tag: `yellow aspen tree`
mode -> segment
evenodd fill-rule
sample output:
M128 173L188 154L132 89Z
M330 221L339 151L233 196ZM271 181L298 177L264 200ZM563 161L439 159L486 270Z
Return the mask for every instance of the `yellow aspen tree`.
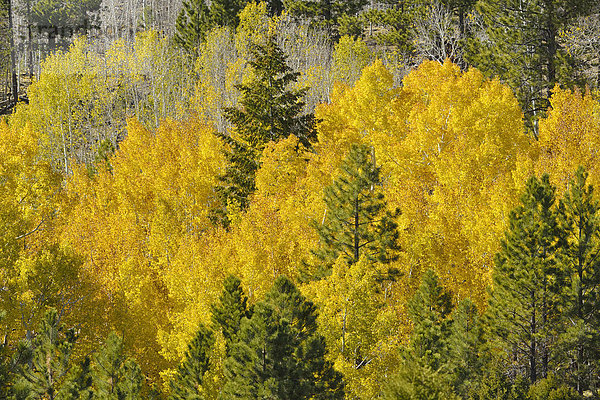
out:
M506 223L505 218L517 197L516 187L522 184L515 177L521 165L519 160L528 158L530 145L522 129L522 114L510 89L496 81L488 81L476 69L462 73L457 66L449 62L444 63L426 62L404 79L402 88L396 88L392 76L379 61L364 70L361 78L353 88L345 88L333 94L331 104L319 108L316 115L321 121L318 128L321 149L329 145L338 149L347 148L347 143L360 141L373 146L384 177L385 195L391 207L400 209L401 244L410 261L400 268L408 276L418 275L426 268L434 268L458 297L471 297L480 305L484 304L493 258ZM339 165L339 158L332 164Z
M373 398L377 396L385 379L386 371L392 371L399 358L401 340L410 332L403 305L398 304L393 292L396 285L388 285L382 290L380 277L388 268L363 258L356 263L349 264L341 257L334 264L331 275L327 278L304 285L303 292L315 301L319 309L318 323L336 367L344 376L347 383L346 390L350 398Z
M126 344L130 347L147 374L156 379L168 365L161 352L158 334L168 326L172 297L178 298L178 291L185 290L174 277L189 276L182 266L174 262L181 246L202 236L211 226L208 215L218 171L225 165L218 139L209 128L192 119L185 122L164 121L155 132L149 131L134 119L129 122L127 138L105 167L92 174L81 165L68 182L67 191L72 210L65 218L63 238L85 256L84 268L92 271L114 302L107 305L112 327L127 334Z
M540 120L540 127L538 149L539 155L536 160L535 169L538 174L548 173L560 192L564 192L578 167L583 166L589 174L589 182L596 185L600 182L599 156L597 150L600 146L600 102L590 93L577 90L562 89L557 85L550 100L551 107L546 118Z
M90 345L96 337L89 321L95 320L93 311L97 305L96 288L81 266L83 259L70 248L59 243L57 232L60 228L60 218L56 217L66 211L63 206L62 176L43 155L43 149L40 145L40 135L28 125L21 127L10 126L4 121L0 121L0 173L2 180L0 187L0 279L3 289L0 295L0 309L6 312L5 323L14 330L8 339L15 340L20 337L31 337L34 328L43 316L45 310L50 307L56 308L62 320L74 323L84 321L80 326L84 352L90 350Z

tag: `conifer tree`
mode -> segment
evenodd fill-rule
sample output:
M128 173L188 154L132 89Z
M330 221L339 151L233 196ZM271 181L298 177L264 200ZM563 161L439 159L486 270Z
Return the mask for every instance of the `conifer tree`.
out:
M368 0L284 0L284 4L287 10L293 15L311 20L317 23L330 27L335 27L342 16L355 16L362 10L364 6L368 4Z
M549 363L555 354L555 331L560 317L559 306L561 298L562 274L560 266L559 251L562 245L563 235L559 226L555 206L555 187L550 183L548 175L544 175L540 180L535 177L529 179L521 199L522 204L510 212L510 225L496 258L496 267L493 275L494 287L490 301L489 312L493 337L506 352L507 357L519 374L524 374L531 383L546 377L549 371Z
M313 114L301 115L304 105L302 99L306 93L306 89L288 90L287 86L296 81L299 75L287 66L284 52L277 46L275 35L269 35L265 44L254 45L251 49L253 59L250 63L253 69L254 77L250 83L235 86L241 93L239 108L229 107L224 109L225 116L234 127L230 135L222 134L220 136L230 149L226 154L228 165L225 172L221 177L221 184L217 189L223 201L223 207L233 204L243 210L247 207L250 195L255 191L255 174L260 165L260 157L267 143L271 141L278 141L292 135L297 136L302 144L308 147L315 136ZM221 221L227 226L227 221L223 218L224 210L221 210Z
M562 370L566 372L567 379L580 394L591 388L598 388L599 384L598 377L600 353L600 320L598 316L600 311L600 205L594 197L594 187L586 183L588 175L583 168L579 167L568 191L560 203L560 222L567 235L564 260L568 275L567 292L565 300L566 317L563 321L566 329L561 338L564 351L561 357L564 363Z
M227 26L235 29L239 23L239 14L249 2L248 0L211 0L210 11L211 18L214 23L219 26Z
M537 136L537 126L535 122L548 110L551 91L556 84L573 84L573 78L577 75L574 70L574 61L560 39L561 32L576 18L587 14L595 2L588 0L531 0L527 1L515 0L481 0L476 4L486 29L486 40L473 40L467 57L469 62L486 73L497 77L506 82L515 90L525 114L526 119Z
M225 370L228 380L224 388L225 397L231 399L255 399L259 398L282 399L344 399L344 391L341 375L333 369L332 364L325 360L326 352L324 338L316 332L316 309L313 303L305 299L291 281L285 277L279 277L264 300L256 305L251 318L243 320L238 339L225 363Z
M477 308L473 302L467 298L459 302L452 315L452 322L448 339L448 372L451 376L454 392L465 398L479 387L485 371L490 361L489 353L485 347L486 343L484 336L484 325L479 315Z
M171 382L171 394L169 399L174 400L202 400L205 398L202 394L201 390L204 374L208 371L210 354L215 341L213 333L201 324L195 336L188 346L183 362L179 367L176 376Z
M93 394L92 383L93 383L91 367L91 358L87 355L82 362L77 366L73 368L67 381L65 384L64 396L62 397L66 400L93 400Z
M204 40L206 33L211 28L210 14L209 9L204 0L187 0L183 2L183 7L176 21L176 31L173 38L174 42L188 53L194 56L200 43Z
M242 319L246 317L250 318L250 312L247 306L247 298L241 285L241 281L237 277L230 275L225 279L223 291L219 298L218 304L211 307L212 321L214 330L221 330L226 342L226 350L228 355L232 346L237 340L237 335L240 329Z
M125 399L130 400L141 399L141 393L143 378L140 368L135 361L127 357L124 352L123 339L113 332L109 336L105 344L96 356L93 368L94 399L117 400Z
M72 389L68 379L71 368L70 360L77 337L74 329L66 329L60 322L56 309L49 309L40 324L38 333L30 342L26 343L28 356L22 361L16 374L13 392L16 399L33 399L42 398L55 399L68 394Z
M325 189L324 198L327 208L323 225L314 220L313 225L317 230L321 246L313 253L323 265L319 274L326 274L337 258L341 255L351 264L356 263L363 255L371 260L383 263L388 263L397 259L396 251L400 249L397 243L398 234L397 227L392 214L387 211L384 196L381 192L380 168L374 165L371 149L367 146L354 144L341 166L341 174L332 184Z
M422 282L417 291L408 303L408 310L413 326L409 350L410 357L422 359L424 363L434 370L440 370L448 356L449 340L452 321L450 317L453 308L451 294L441 286L434 271L428 269L422 277Z
M450 342L452 322L451 316L452 308L451 294L441 286L434 271L428 269L423 276L421 284L415 294L408 303L408 310L413 327L409 345L405 350L402 356L402 362L397 374L387 385L384 398L437 399L451 399L458 398L453 394L452 379L450 373Z

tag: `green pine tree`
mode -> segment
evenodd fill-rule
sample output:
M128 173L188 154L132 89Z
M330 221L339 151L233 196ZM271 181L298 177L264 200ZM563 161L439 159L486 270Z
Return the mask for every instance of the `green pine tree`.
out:
M447 370L451 377L455 393L466 399L469 394L477 390L483 378L484 372L490 364L491 359L486 347L484 324L481 320L476 306L467 298L459 302L452 315L452 322L448 342L448 357Z
M317 24L336 29L339 21L341 17L355 16L368 4L368 0L283 0L285 7L291 14L301 18L307 19Z
M522 204L510 212L510 226L501 244L501 250L497 255L493 279L494 285L488 309L493 338L507 354L507 359L519 373L523 373L532 384L548 375L550 360L555 358L555 333L560 316L559 307L561 296L562 276L559 258L564 236L559 226L555 206L555 187L550 183L548 175L544 175L540 180L535 177L529 179L521 199Z
M237 335L240 329L242 319L246 317L250 318L250 312L247 305L247 298L241 285L241 281L237 277L230 275L224 280L224 289L219 298L219 302L211 307L211 314L213 325L213 329L221 331L226 342L226 351L228 355L231 348L237 340Z
M143 378L140 368L135 361L127 357L124 351L124 347L122 338L112 331L105 344L96 356L92 371L94 391L94 399L111 400L132 400L141 399L141 393Z
M73 398L68 396L72 389L71 383L68 379L71 371L71 357L77 337L74 329L66 329L60 322L59 315L55 309L50 309L45 315L34 338L25 344L27 350L26 355L19 365L15 378L13 389L14 399L46 399Z
M576 18L587 14L595 2L590 0L480 0L476 5L486 29L486 40L476 39L471 41L467 59L470 63L486 73L498 77L509 84L515 92L523 108L527 120L537 137L537 128L536 121L548 110L551 91L556 84L573 84L573 78L577 76L574 60L564 47L564 41L559 40L561 32Z
M371 260L386 264L397 259L396 253L399 249L397 242L398 234L397 225L394 221L394 216L386 210L386 203L381 190L380 168L374 165L372 149L367 146L354 144L341 166L341 175L329 186L325 189L324 198L327 208L323 223L313 221L313 225L317 230L321 246L313 252L321 264L317 276L326 275L338 256L342 256L350 263L356 263L363 256Z
M571 387L566 385L554 376L549 376L549 377L538 382L529 389L528 394L528 399L533 400L583 400L584 398Z
M201 390L204 375L209 369L210 354L215 342L214 334L203 325L201 325L198 330L195 337L188 346L183 362L179 367L176 375L170 383L171 389L170 400L205 400Z
M265 44L254 45L251 49L253 59L250 63L255 74L252 82L235 86L241 93L239 108L229 107L224 109L225 117L234 126L231 135L223 134L219 135L230 149L226 154L228 165L217 190L220 194L223 201L223 209L216 212L216 219L227 225L225 207L232 204L242 209L246 208L249 202L249 197L255 190L255 174L260 165L260 157L267 143L280 140L292 135L296 135L306 148L315 137L313 114L301 115L304 105L302 99L306 93L306 89L288 90L287 86L296 81L300 74L294 72L287 66L284 52L277 46L274 35L269 35Z
M225 363L225 372L228 380L224 388L225 399L255 399L259 398L280 399L344 399L344 388L341 375L333 369L332 364L325 359L326 353L324 338L316 332L316 309L313 303L305 299L291 281L285 277L279 277L264 300L256 305L251 318L244 318L237 341Z
M211 0L210 13L213 23L219 26L227 26L233 29L237 28L239 21L239 14L249 2L249 0Z
M419 362L409 362L403 361L394 377L384 385L382 392L384 400L459 400L460 398L453 391L447 375L434 370L430 367Z
M598 375L600 371L600 317L600 205L595 198L593 186L586 183L588 175L580 166L576 173L575 180L571 182L570 189L564 196L560 203L560 222L567 235L567 240L563 261L568 270L569 278L568 290L565 302L566 311L565 330L561 337L564 350L562 354L563 368L561 368L567 379L580 394L593 388L597 390L600 386Z
M422 359L424 363L435 371L442 369L448 358L449 348L448 342L450 335L452 322L450 315L453 309L451 294L441 286L434 271L428 269L422 277L422 282L417 291L408 303L408 310L413 326L408 354L410 358Z
M64 394L60 399L69 400L92 400L93 396L92 381L93 383L91 368L90 369L91 362L91 358L87 355L79 366L73 368L65 384Z
M197 55L197 50L200 43L205 39L206 33L211 27L210 14L209 9L204 0L187 0L183 2L183 7L176 21L176 31L173 38L175 44L191 55Z
M470 393L469 400L531 400L528 394L530 388L528 379L519 374L512 379L497 365L490 365L488 372L482 378L476 390Z
M453 308L450 294L440 284L436 275L432 270L427 270L423 276L421 284L415 294L408 303L408 311L413 327L410 342L403 354L402 361L397 373L386 386L384 398L429 399L456 399L452 385L452 377L449 373L450 349L450 340L452 323L451 314Z

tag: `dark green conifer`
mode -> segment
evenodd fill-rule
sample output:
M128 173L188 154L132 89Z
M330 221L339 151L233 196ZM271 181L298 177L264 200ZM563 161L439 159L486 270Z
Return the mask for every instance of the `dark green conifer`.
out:
M255 399L259 398L282 399L340 399L344 398L342 377L325 358L326 351L323 337L316 332L316 309L314 304L304 298L294 284L285 277L279 277L263 302L257 303L251 318L243 320L237 343L233 347L230 355L225 364L225 372L228 380L224 388L225 397L229 399Z
M219 135L229 148L226 156L228 163L225 174L220 177L221 183L217 189L221 196L224 208L232 204L242 209L246 208L249 201L248 197L255 191L255 174L260 165L260 158L263 150L269 141L278 141L292 135L297 136L302 144L308 147L315 136L313 114L301 115L304 107L303 97L307 89L287 90L288 85L296 81L299 74L293 71L287 66L284 52L277 46L274 35L269 35L265 44L254 45L251 49L253 59L250 63L253 69L254 77L250 83L236 86L241 95L238 108L230 107L223 109L227 120L234 126L230 135L224 134ZM224 209L217 211L216 219L227 225L226 213Z
M313 225L319 234L320 246L314 253L322 265L317 275L327 274L335 260L341 255L350 263L357 263L361 256L384 264L396 260L399 247L397 243L398 234L397 225L394 221L394 216L386 210L386 203L381 190L380 168L374 165L372 149L364 145L354 144L341 166L341 174L331 185L325 188L324 199L327 207L324 221L314 221Z
M479 386L483 378L484 373L489 365L491 359L486 347L484 325L480 318L478 310L474 303L467 299L460 301L452 314L452 323L450 329L450 335L448 339L448 357L447 370L451 377L454 392L463 398L467 398L469 393L474 392Z
M413 326L408 354L412 357L422 359L424 363L435 371L439 370L448 358L449 348L448 342L451 331L451 322L450 315L453 309L451 294L441 286L434 271L428 269L422 277L422 282L417 291L408 303L408 310Z
M15 378L15 383L13 387L13 392L16 399L29 399L46 398L53 399L67 395L71 388L67 378L71 369L71 356L77 337L75 330L65 328L60 322L56 309L49 309L40 324L38 332L31 341L26 343L27 351L22 353L26 356L19 365Z
M249 2L248 0L211 0L210 13L213 23L219 26L227 26L234 29L239 25L239 14Z
M410 343L402 355L402 360L397 373L386 386L384 398L437 399L453 399L458 398L453 394L452 379L449 363L451 356L450 338L451 334L452 321L450 316L453 308L451 294L441 286L434 271L428 269L423 276L421 284L415 294L408 303L408 312L414 328L410 338Z
M201 390L204 374L208 371L209 367L210 355L215 341L213 333L202 324L198 330L195 337L189 344L183 362L179 367L176 376L170 383L171 389L170 400L204 400Z
M204 0L187 0L183 2L183 7L176 21L176 30L173 39L176 44L188 53L195 56L199 45L205 38L206 32L211 28L210 14L209 9Z
M93 400L93 393L92 384L93 382L91 368L91 358L87 355L80 364L72 369L67 380L64 385L65 385L64 393L61 399L68 400Z
M479 0L476 7L485 28L485 40L481 35L470 42L470 48L467 55L467 61L489 75L496 76L511 86L520 102L525 114L526 120L536 136L538 131L536 121L548 110L551 91L556 84L572 85L577 77L574 67L575 61L560 38L561 32L580 16L588 15L594 2L589 0L528 0Z
M127 357L124 351L123 340L116 333L112 332L109 336L105 344L96 356L93 368L94 399L115 400L119 400L123 399L132 400L141 399L141 393L143 378L140 368L135 361Z
M586 183L588 175L580 166L576 173L575 180L570 182L570 190L566 193L560 203L560 222L567 235L567 239L563 261L567 270L568 280L566 285L564 331L561 337L562 350L561 355L562 366L560 370L570 384L580 393L600 386L598 375L600 368L600 316L600 205L594 197L594 187Z
M286 8L291 14L301 18L308 19L314 23L335 29L339 19L344 16L355 16L368 4L368 0L284 0L284 4Z
M494 285L489 309L492 337L506 353L506 359L519 374L524 374L532 384L539 379L547 377L550 360L554 358L557 323L560 317L559 308L561 296L562 277L559 254L563 241L563 234L559 226L555 206L555 187L550 183L548 175L544 175L540 180L535 177L529 179L524 193L521 198L521 204L510 213L510 225L496 258L496 266L493 276Z
M214 330L221 330L226 342L226 350L228 355L232 346L237 340L237 335L240 329L242 319L246 317L250 317L250 312L247 305L247 298L241 285L241 281L237 277L230 275L225 279L223 291L219 298L219 302L211 307L211 313Z
M539 381L529 389L527 400L582 400L585 399L572 388L566 385L554 376L550 376Z

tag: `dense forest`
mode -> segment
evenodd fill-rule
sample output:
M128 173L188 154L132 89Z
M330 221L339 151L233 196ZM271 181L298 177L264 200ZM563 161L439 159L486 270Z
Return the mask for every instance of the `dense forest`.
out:
M600 200L594 189L600 182L600 4L591 0L210 0L1 0L0 17L0 273L0 399L501 399L522 400L600 398Z

